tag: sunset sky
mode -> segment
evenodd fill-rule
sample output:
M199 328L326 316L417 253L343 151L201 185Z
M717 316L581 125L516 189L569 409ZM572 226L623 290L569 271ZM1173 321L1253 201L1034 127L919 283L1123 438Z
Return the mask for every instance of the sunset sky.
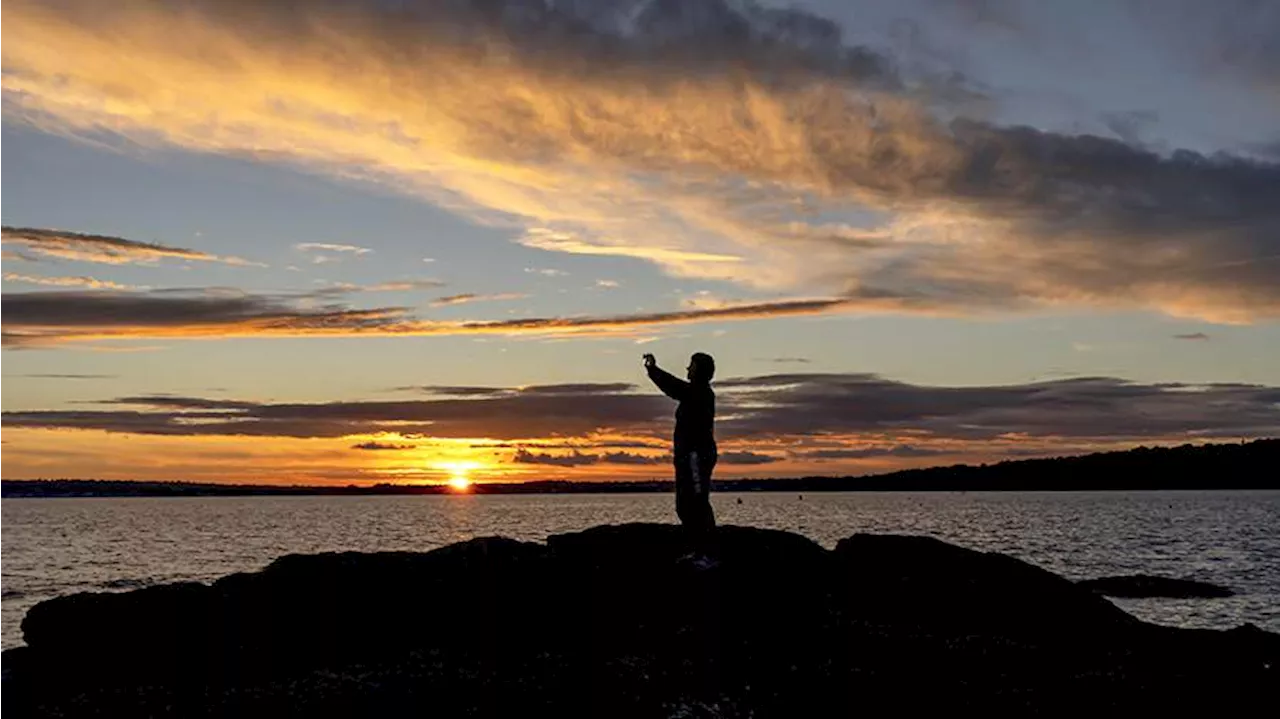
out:
M1280 435L1280 2L1237 0L908 1L550 0L10 0L3 5L3 478L59 477L297 483L665 477L673 404L648 385L639 358L646 351L679 375L695 350L716 356L721 477L857 474L907 467Z

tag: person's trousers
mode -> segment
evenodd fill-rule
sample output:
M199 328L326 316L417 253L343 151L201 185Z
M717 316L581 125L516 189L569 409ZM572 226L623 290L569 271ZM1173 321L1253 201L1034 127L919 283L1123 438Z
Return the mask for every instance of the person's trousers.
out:
M718 457L715 449L709 450L677 451L674 456L676 487L676 510L681 523L689 533L694 544L700 547L715 526L715 519L710 499L712 473Z

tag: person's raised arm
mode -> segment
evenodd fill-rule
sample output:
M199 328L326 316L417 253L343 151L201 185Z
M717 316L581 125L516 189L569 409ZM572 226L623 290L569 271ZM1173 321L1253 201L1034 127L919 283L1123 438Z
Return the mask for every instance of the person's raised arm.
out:
M689 384L658 367L653 354L644 354L644 365L649 377L660 390L669 397L681 402L688 394Z

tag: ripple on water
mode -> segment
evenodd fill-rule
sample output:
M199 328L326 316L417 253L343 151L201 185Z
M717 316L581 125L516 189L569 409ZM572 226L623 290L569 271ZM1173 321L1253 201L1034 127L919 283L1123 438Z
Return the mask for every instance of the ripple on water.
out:
M333 551L426 550L478 536L503 535L528 542L600 524L674 521L670 494L620 495L14 499L3 502L3 645L20 644L20 621L26 610L41 600L76 591L117 591L177 580L210 581L231 572L257 570L282 554ZM720 522L797 531L829 547L856 532L929 535L970 548L1011 554L1072 579L1135 573L1194 578L1233 588L1237 597L1213 600L1116 600L1117 605L1147 620L1173 625L1224 628L1247 622L1280 631L1280 492L967 493L842 493L822 494L750 493L714 496Z

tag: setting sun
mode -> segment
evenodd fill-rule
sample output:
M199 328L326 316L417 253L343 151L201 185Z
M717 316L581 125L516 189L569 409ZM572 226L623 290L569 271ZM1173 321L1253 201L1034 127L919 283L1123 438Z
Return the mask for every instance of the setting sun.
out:
M446 470L449 474L448 485L455 491L466 491L470 489L472 482L469 475L474 470L481 466L479 462L462 460L458 461L436 462L434 466L439 469Z

